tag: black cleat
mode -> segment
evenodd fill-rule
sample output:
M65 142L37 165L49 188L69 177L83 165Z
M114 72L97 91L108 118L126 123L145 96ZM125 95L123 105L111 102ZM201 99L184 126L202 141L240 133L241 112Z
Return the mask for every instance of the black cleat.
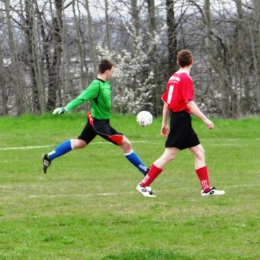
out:
M47 168L51 165L51 161L48 156L48 154L43 154L42 158L43 158L42 164L42 168L45 175L47 171Z

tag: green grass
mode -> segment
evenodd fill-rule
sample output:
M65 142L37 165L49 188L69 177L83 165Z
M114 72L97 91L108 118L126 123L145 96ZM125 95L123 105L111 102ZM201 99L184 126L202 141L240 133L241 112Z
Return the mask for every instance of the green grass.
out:
M53 161L46 176L41 172L41 156L43 152L49 152L61 142L78 136L86 121L86 115L73 113L60 116L49 115L39 116L28 115L17 118L0 118L1 132L0 155L0 260L132 260L198 260L202 259L221 260L260 260L260 172L259 137L260 119L250 118L235 120L214 119L215 128L209 131L201 121L194 118L194 127L206 152L207 164L209 168L211 184L226 191L226 196L201 198L199 182L194 171L193 157L187 149L179 153L174 161L165 167L164 171L152 185L157 198L144 198L134 190L142 175L127 162L119 148L104 141L98 136L89 146L82 150L76 150ZM160 135L161 118L156 118L151 126L143 128L136 125L134 116L113 115L111 123L117 130L122 132L131 140L134 149L148 166L163 153L165 138Z

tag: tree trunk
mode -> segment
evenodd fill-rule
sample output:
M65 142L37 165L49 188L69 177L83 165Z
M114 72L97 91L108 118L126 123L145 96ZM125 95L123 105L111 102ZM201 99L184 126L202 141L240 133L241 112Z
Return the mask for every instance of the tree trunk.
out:
M5 5L7 21L8 32L8 36L9 46L11 55L11 63L10 67L11 71L10 77L11 85L12 85L14 89L14 93L15 105L16 110L14 113L19 116L20 115L25 111L23 96L24 95L23 88L23 83L22 79L19 83L19 62L17 58L15 46L13 36L12 25L11 20L12 22L12 18L10 12L10 0L5 0Z
M260 109L260 7L259 0L253 0L253 7L254 13L253 11L254 17L254 27L255 41L251 41L252 43L252 48L254 48L253 53L254 64L255 78L256 83L255 98L255 104L257 107L258 112Z
M218 74L220 82L221 102L221 106L222 112L224 117L228 117L232 114L230 114L229 103L229 84L228 75L226 69L224 69L228 67L228 54L226 45L224 44L220 38L218 39L220 42L222 49L222 56L216 54L214 43L214 39L213 41L214 36L212 28L211 14L210 9L210 0L204 0L204 12L206 31L206 37L205 44L208 52L207 52L209 59L210 62L212 66Z
M175 1L173 0L166 0L167 18L167 25L168 29L167 33L168 41L168 49L169 57L168 74L169 76L173 74L178 68L176 63L177 59L178 46L177 45L177 25L175 22L175 18L174 5Z
M156 35L156 25L155 8L155 4L154 0L147 0L148 4L149 22L150 32L154 41L152 44L153 44L150 57L151 59L151 65L153 69L153 73L154 75L153 79L154 89L153 99L154 107L154 112L156 116L160 113L161 113L159 109L161 101L161 87L158 80L158 66L157 61L158 57L157 42L155 41Z
M106 32L107 46L109 51L111 51L111 43L110 28L109 21L108 6L108 0L105 0L105 16L106 28Z
M251 87L250 89L249 78L250 73L249 70L249 65L247 61L245 56L247 52L246 48L245 33L243 14L242 1L240 0L236 0L237 13L237 17L236 26L237 34L236 38L234 42L234 49L236 49L236 52L233 52L235 56L235 60L240 61L235 64L237 73L234 73L238 79L242 78L236 83L234 84L238 86L237 92L243 94L238 97L236 101L238 109L239 109L238 113L246 113L251 110L250 109L252 102L250 95Z
M57 101L57 92L60 91L60 66L61 62L62 46L61 40L62 28L62 14L63 0L55 0L56 14L52 22L53 36L53 46L54 52L53 54L51 63L49 63L50 67L46 69L48 69L49 82L48 91L47 109L48 111L53 109L56 105Z
M7 101L8 97L7 94L6 79L5 70L3 62L2 49L2 45L1 43L0 50L0 116L6 116L8 111L7 105Z
M38 72L37 67L37 53L36 55L37 47L37 40L35 36L36 36L34 32L35 28L35 23L34 19L35 15L33 4L30 0L25 0L25 16L26 14L24 27L26 38L26 45L28 50L27 59L27 63L29 67L30 76L31 80L32 100L32 109L34 113L36 113L40 111L39 91L38 92L37 81L37 76Z
M140 24L139 11L137 5L137 0L131 0L131 13L132 21L134 26L135 32L136 37L139 37L140 33Z
M92 63L93 63L93 69L95 76L97 73L97 60L95 46L96 46L93 40L92 29L92 17L91 12L89 7L89 3L88 0L85 0L85 4L88 17L88 27L89 44L90 51ZM110 44L109 41L108 44Z

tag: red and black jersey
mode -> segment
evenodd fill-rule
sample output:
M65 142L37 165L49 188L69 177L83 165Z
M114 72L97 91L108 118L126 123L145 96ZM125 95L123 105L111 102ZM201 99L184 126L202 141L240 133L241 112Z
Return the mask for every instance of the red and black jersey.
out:
M177 112L185 110L189 113L191 113L187 106L187 102L190 101L194 101L194 90L192 78L190 77L188 73L184 72L177 72L172 75L167 83L167 88L163 95L161 96L162 100L168 104L168 108L173 112Z

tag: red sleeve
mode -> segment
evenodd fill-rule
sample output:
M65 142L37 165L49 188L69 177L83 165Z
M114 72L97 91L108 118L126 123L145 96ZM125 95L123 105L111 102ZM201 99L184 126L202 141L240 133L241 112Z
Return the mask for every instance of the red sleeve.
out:
M168 94L169 87L168 86L166 90L161 97L162 101L166 102L167 104Z

